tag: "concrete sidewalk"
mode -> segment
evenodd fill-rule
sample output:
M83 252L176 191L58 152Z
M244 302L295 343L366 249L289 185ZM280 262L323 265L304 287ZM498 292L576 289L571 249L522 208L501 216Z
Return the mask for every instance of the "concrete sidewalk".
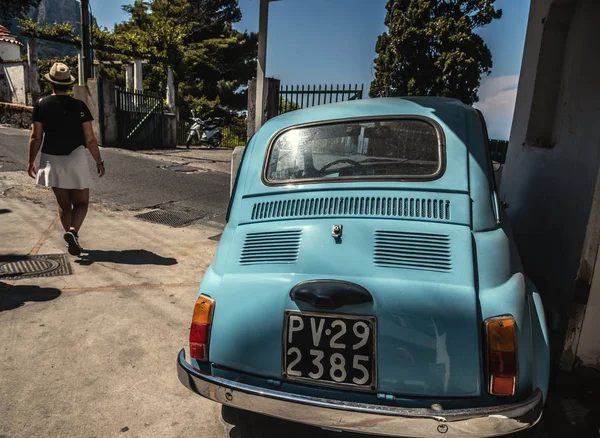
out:
M81 241L89 256L69 257L73 275L12 281L0 278L0 438L59 437L151 437L254 438L339 438L338 433L228 409L198 396L184 388L177 379L175 362L177 353L187 344L191 316L199 283L214 254L220 230L198 224L179 229L144 222L133 217L138 211L122 210L118 207L92 203L89 215L81 231ZM23 172L0 172L0 262L8 256L36 254L65 254L63 232L57 219L52 193L34 185ZM362 435L344 434L344 438L366 438Z
M12 281L0 280L0 437L35 437L114 436L126 433L130 436L203 437L228 437L228 427L221 420L220 407L191 393L180 384L176 376L175 361L178 351L186 345L191 315L199 282L216 249L219 230L199 225L180 229L144 222L132 216L138 212L112 211L93 205L81 233L82 244L89 255L80 258L69 257L73 275ZM0 174L0 262L10 255L65 254L63 233L53 205L52 194L31 184L23 173L15 174L9 172Z

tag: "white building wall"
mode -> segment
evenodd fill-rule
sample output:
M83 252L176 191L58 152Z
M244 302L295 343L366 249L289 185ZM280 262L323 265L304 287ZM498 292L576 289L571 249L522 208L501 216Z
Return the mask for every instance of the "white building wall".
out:
M507 213L511 219L525 268L542 292L546 307L564 317L573 299L574 284L580 265L583 244L591 207L600 161L600 92L597 73L600 68L600 29L596 23L600 13L600 2L579 0L575 6L570 27L560 26L545 30L549 2L533 0L507 161L504 171L500 197L509 205ZM539 129L540 119L536 120L535 101L543 108L548 96L558 93L558 97L549 135L555 147L548 149L534 147L528 141L528 130L533 119ZM543 43L554 43L562 38L566 43L564 54L552 60L553 50L543 51ZM552 87L540 88L551 69L562 69L562 80ZM561 8L568 2L558 2ZM561 17L562 9L555 16Z
M585 311L585 315L581 329L578 345L576 351L576 355L584 365L600 368L600 258L596 258L593 280L591 286L589 298Z
M27 80L25 63L20 62L8 63L0 63L0 101L3 101L12 103L25 105L27 102L26 96L27 90L26 80Z
M0 58L4 61L18 61L20 58L20 46L12 43L0 41Z

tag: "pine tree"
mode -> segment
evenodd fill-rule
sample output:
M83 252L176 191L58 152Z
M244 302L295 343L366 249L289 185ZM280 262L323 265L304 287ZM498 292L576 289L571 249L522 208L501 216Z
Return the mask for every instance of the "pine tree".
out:
M443 96L456 98L468 104L478 101L477 93L480 83L481 74L489 75L493 64L491 52L480 36L473 31L477 28L486 25L502 17L502 10L497 10L494 5L495 0L388 0L385 23L389 30L378 38L376 49L378 55L375 61L376 74L370 90L370 97L419 95L424 96Z

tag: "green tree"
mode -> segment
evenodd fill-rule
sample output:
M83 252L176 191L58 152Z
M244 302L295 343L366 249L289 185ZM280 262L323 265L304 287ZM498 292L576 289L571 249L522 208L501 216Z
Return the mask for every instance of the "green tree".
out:
M29 11L32 7L37 7L41 0L0 0L0 21L7 21L11 20L15 18L20 18L26 16Z
M245 86L254 73L257 48L257 35L242 33L234 29L232 24L242 18L237 0L159 0L143 1L139 0L123 8L130 16L127 21L115 26L112 44L123 48L127 47L136 51L167 60L163 63L151 62L145 68L145 87L157 90L165 86L166 70L165 64L173 67L178 90L178 104L185 115L193 110L203 116L221 115L225 111L244 108L247 100Z
M280 98L279 103L280 112L281 114L301 109L301 106L296 102L282 98Z
M502 17L502 11L495 8L495 0L388 0L385 23L389 30L379 36L376 47L377 57L375 61L375 78L371 85L370 96L375 97L416 95L453 97L470 104L478 100L477 92L480 84L481 74L489 75L493 64L491 52L479 35L473 31L477 28L486 25Z

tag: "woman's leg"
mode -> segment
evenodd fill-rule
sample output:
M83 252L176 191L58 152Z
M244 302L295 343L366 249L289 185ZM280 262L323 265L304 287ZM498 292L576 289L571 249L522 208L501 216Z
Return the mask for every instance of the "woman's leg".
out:
M70 200L72 206L72 211L70 223L69 228L77 231L78 232L82 225L86 216L88 211L89 197L89 189L85 189L81 190L69 190Z
M61 222L65 231L68 232L71 226L72 218L72 206L69 191L70 190L57 188L52 188L56 198L58 205L58 209Z

